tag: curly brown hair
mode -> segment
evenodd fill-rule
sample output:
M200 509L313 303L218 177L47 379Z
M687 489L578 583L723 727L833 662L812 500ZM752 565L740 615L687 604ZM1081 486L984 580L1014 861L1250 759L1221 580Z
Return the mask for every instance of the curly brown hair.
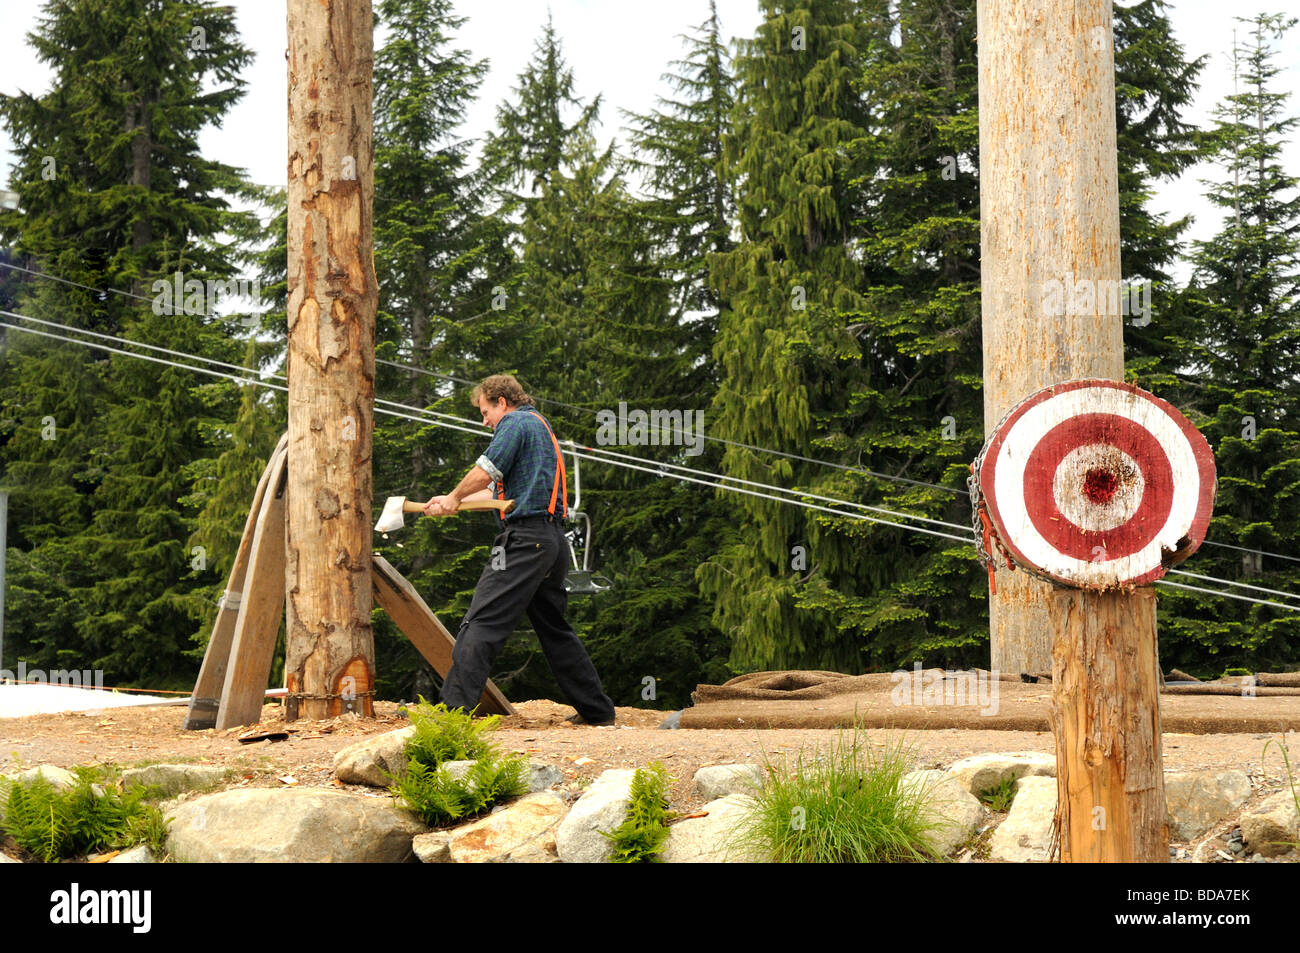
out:
M507 374L497 374L485 378L471 390L470 401L478 409L480 396L486 396L492 404L503 396L511 407L517 407L523 404L532 404L532 398L524 392L522 387L514 376Z

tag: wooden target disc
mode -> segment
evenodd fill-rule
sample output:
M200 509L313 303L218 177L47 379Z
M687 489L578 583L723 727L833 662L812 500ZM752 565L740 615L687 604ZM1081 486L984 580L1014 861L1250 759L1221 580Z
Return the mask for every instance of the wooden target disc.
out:
M1183 414L1156 396L1124 382L1093 379L1067 382L1043 389L1014 407L993 431L973 468L976 505L986 513L990 534L1016 565L1066 585L1097 589L1150 584L1200 546L1209 525L1216 484L1214 457L1206 440Z

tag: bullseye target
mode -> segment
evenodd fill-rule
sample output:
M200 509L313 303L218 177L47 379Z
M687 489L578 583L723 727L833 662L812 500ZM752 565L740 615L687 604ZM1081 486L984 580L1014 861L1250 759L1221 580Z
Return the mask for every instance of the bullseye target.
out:
M1210 446L1187 418L1166 402L1132 385L1109 380L1082 380L1055 385L1038 392L1013 408L993 432L973 467L972 492L986 531L985 557L995 548L1021 567L1067 585L1097 589L1150 584L1198 548L1208 527L1215 491L1215 470Z

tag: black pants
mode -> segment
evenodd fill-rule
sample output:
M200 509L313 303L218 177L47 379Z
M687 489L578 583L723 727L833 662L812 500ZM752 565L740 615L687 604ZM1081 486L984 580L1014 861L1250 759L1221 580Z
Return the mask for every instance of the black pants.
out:
M480 577L472 602L454 644L452 663L441 692L441 701L449 707L468 711L478 705L494 661L525 612L536 631L545 656L562 692L586 721L607 721L616 717L613 702L604 692L597 672L583 644L565 619L568 595L564 587L569 555L561 520L550 521L544 515L513 521L495 537L489 560Z

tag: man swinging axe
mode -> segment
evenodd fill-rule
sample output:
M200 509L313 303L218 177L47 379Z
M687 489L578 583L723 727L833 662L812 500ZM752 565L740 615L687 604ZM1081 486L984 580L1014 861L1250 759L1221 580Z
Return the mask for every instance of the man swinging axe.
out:
M470 711L477 705L489 677L491 665L525 612L533 625L546 658L562 692L579 713L569 720L576 724L613 725L616 711L582 642L565 619L568 597L564 586L568 565L568 550L562 524L567 512L567 480L562 455L552 430L513 375L490 375L473 389L471 399L495 434L476 464L449 495L433 497L425 506L427 516L454 515L460 502L493 498L488 485L493 484L498 498L515 498L515 509L502 517L502 531L494 539L488 565L484 569L454 645L451 667L444 681L440 700L449 707Z

